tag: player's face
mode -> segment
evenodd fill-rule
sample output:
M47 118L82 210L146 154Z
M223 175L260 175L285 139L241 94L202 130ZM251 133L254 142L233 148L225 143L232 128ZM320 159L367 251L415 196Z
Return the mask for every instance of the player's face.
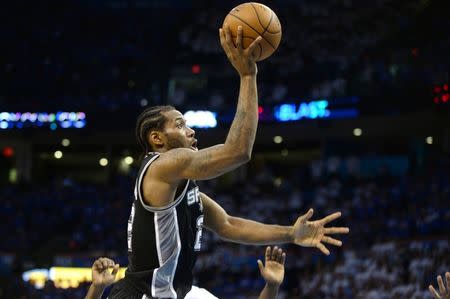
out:
M175 148L190 148L197 151L197 139L194 138L195 134L195 131L186 125L186 121L184 118L183 114L176 110L172 110L170 111L164 112L165 118L166 116L166 121L164 129L164 133L166 138L167 147L169 150Z

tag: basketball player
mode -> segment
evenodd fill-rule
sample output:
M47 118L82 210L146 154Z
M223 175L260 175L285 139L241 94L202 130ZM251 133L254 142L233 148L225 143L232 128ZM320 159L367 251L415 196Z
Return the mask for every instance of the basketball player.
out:
M259 299L275 299L278 293L279 288L284 278L284 266L286 254L281 249L276 247L272 250L271 247L267 247L265 254L265 265L259 260L257 261L260 272L266 283L264 288L259 297ZM85 298L86 299L100 299L105 289L114 282L117 273L120 266L112 260L107 258L99 258L94 263L92 267L92 283ZM112 268L111 272L108 270Z
M443 280L440 274L437 278L438 285L439 289L439 294L432 285L429 285L429 290L434 298L437 299L450 299L450 272L446 272L445 275L447 289L445 288Z
M348 228L324 228L325 224L340 217L340 213L335 213L321 220L310 222L313 210L300 217L293 226L268 225L228 215L214 200L199 191L195 181L212 179L232 170L249 161L254 143L258 119L257 86L256 82L257 68L253 51L261 42L260 36L245 50L242 46L242 28L238 28L235 46L232 40L228 27L219 31L221 44L229 60L240 76L240 88L236 114L224 144L221 144L198 150L194 130L188 127L182 113L169 106L156 106L144 110L137 119L136 134L145 156L139 169L134 192L135 196L128 223L128 248L129 264L124 278L113 286L109 298L185 298L192 288L192 272L196 259L196 252L200 250L203 226L218 234L221 238L234 242L246 244L266 244L293 243L303 246L318 247L324 254L330 254L323 242L341 247L342 242L324 234L348 233ZM217 298L210 294L201 293L197 298Z

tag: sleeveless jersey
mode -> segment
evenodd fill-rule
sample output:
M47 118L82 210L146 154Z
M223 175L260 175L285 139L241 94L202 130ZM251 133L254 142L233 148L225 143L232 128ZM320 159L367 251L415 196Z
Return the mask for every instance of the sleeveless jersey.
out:
M199 194L199 190L195 182L189 180L181 185L182 190L171 203L164 207L151 207L144 202L142 190L143 178L146 172L152 171L151 164L159 157L159 153L150 153L145 158L139 170L134 192L134 198L128 223L127 237L129 266L126 272L126 277L135 282L138 288L150 298L184 298L191 288L193 279L192 272L196 259L196 251L200 251L203 220L203 208ZM151 195L156 198L157 194Z

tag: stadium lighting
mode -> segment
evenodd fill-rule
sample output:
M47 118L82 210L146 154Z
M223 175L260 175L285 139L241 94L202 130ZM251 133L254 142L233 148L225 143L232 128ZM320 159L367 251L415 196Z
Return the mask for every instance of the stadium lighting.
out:
M61 143L63 145L61 146L68 147L70 144L70 140L68 139L63 139Z
M274 136L273 141L275 142L273 143L279 144L283 142L283 140L282 136Z
M426 136L426 143L430 145L434 144L433 143L433 137L432 136L428 136L427 138Z
M55 150L54 155L55 159L60 159L64 156L63 155L62 151L58 151L60 150L56 151Z
M362 129L358 128L355 128L353 131L353 135L358 137L362 135Z
M128 156L124 158L124 160L125 164L130 165L134 162L134 159L130 156Z
M83 112L66 112L60 111L55 113L41 112L0 112L0 129L27 128L48 127L52 130L55 130L59 127L64 129L69 128L82 128L86 126L86 114Z
M186 122L189 127L196 128L215 128L217 125L217 113L209 111L198 111L188 110L184 115Z
M148 100L144 98L142 100L141 98L140 104L143 108L144 107L148 105Z
M327 109L329 104L328 100L320 100L318 101L312 101L308 103L303 102L299 104L290 104L286 103L275 107L275 112L274 116L276 120L283 122L288 121L295 121L304 119L330 118L330 111Z
M101 158L99 161L99 164L103 167L107 166L109 161L107 161L109 160L105 158Z

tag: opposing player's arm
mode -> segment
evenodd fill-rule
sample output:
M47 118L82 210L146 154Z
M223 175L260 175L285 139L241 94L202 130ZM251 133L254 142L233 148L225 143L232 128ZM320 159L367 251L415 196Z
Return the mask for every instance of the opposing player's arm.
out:
M214 146L197 151L184 148L173 149L163 155L158 159L157 163L161 165L160 170L160 176L168 180L193 179L197 180L210 179L216 177L233 169L245 163L250 159L255 139L258 119L258 106L256 76L257 72L255 58L252 54L254 49L258 46L261 40L260 38L256 39L247 49L242 49L242 28L238 29L238 35L236 39L236 47L233 42L228 28L224 30L220 29L220 40L223 48L228 58L240 75L240 88L236 114L233 121L224 144Z
M105 289L114 282L119 269L119 264L115 264L113 260L104 257L98 259L93 263L92 268L92 283L89 288L87 293L85 299L100 299ZM109 270L112 269L112 271Z
M275 246L274 248L268 247L266 248L265 257L265 264L263 264L261 260L257 261L260 272L262 276L267 283L257 299L273 299L277 298L278 291L281 284L283 282L285 269L284 267L286 256L282 249Z

